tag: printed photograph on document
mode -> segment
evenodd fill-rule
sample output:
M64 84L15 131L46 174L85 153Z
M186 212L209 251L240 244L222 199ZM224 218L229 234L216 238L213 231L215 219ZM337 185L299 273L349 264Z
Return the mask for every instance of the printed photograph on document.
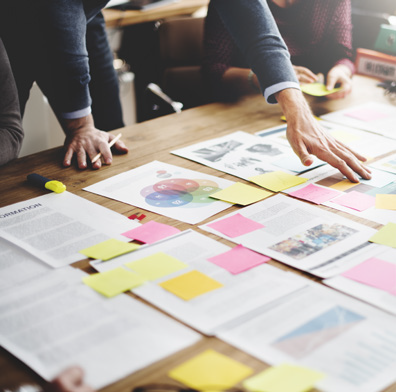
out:
M280 168L274 165L274 160L279 158L283 159L294 155L291 149L273 141L263 142L260 137L246 133L247 132L238 131L220 138L210 140L192 145L178 150L172 151L173 154L177 155L244 179L257 175L274 171ZM286 167L283 169L291 173L293 170Z
M230 140L221 143L206 147L197 150L193 152L196 156L212 162L221 161L223 157L233 151L238 147L243 144L234 140Z
M384 391L388 385L394 382L396 378L395 368L396 364L396 341L394 331L394 317L374 307L313 282L304 288L276 302L276 306L269 306L243 322L219 333L219 338L271 365L286 363L295 363L322 372L327 376L316 385L317 390L325 392L365 392Z
M300 260L324 249L357 233L357 230L348 227L340 224L321 224L306 230L308 231L303 232L269 247L271 249L280 253L284 254L297 260Z
M331 212L316 207L285 195L279 194L250 205L219 219L200 226L202 229L242 245L254 251L265 255L281 262L323 278L333 276L345 271L349 264L349 260L358 253L363 252L366 247L370 245L369 239L376 231L375 229ZM237 214L242 215L249 223L260 223L259 227L234 237L229 236L213 223L232 217Z
M320 347L326 344L348 330L352 328L358 323L365 319L365 317L357 313L342 306L335 306L329 309L288 332L274 341L271 346L295 359L300 359L305 357L313 352Z
M197 223L219 212L229 208L231 204L213 199L210 195L233 184L231 181L157 161L147 164L115 176L85 188L84 190L117 200L150 211L191 224Z

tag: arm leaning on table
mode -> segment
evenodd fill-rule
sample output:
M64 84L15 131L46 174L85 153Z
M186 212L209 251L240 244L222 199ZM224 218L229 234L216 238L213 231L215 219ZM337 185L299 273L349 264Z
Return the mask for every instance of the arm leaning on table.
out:
M50 97L66 134L64 165L69 167L74 154L77 158L78 168L83 169L87 167L87 155L91 160L100 152L103 157L105 164L111 164L112 156L109 145L114 136L96 128L91 112L91 98L88 85L90 81L89 61L86 45L86 39L87 23L91 21L108 1L104 0L94 0L89 2L84 0L41 0L42 7L40 15L43 26L48 29L49 44L53 52L52 62L54 62L52 78L52 82L57 86L56 90L63 94L55 94ZM120 139L113 147L120 153L125 153L129 150ZM97 160L92 166L96 170L101 167L101 161Z
M20 114L17 92L8 58L1 39L0 40L0 123L0 165L2 165L17 157L21 147L22 141L24 136Z
M258 77L264 96L269 103L279 103L288 121L287 136L294 151L299 157L302 163L307 166L313 163L312 154L338 169L349 179L354 182L358 182L357 174L366 179L370 179L370 171L360 162L366 160L363 156L351 150L328 134L314 118L306 101L301 92L291 63L289 54L266 2L261 0L211 0L216 9L230 33L247 60L249 65Z

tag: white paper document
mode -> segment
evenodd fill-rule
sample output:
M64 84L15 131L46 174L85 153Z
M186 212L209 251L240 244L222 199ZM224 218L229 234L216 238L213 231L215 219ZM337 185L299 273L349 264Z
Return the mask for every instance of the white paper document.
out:
M341 275L327 279L322 282L328 286L364 301L392 314L396 315L396 296L386 291L352 280ZM357 265L372 258L378 259L396 265L396 249L381 245L373 245L365 252L364 257L360 256L354 260L354 264ZM396 275L394 278L396 283Z
M1 238L0 239L0 291L10 288L41 275L51 270L49 266L12 243Z
M58 194L52 193L4 207L0 209L0 236L16 245L53 267L57 268L87 258L78 252L83 249L111 238L115 238L127 242L127 239L120 234L138 226L137 222L129 220L127 217L68 192Z
M379 310L320 285L312 282L308 286L263 308L243 324L239 324L220 332L219 338L244 351L272 365L278 365L286 362L310 368L325 373L325 378L316 384L317 389L324 392L379 392L396 380L396 351L395 318Z
M237 243L296 268L320 277L329 277L338 274L350 260L351 256L365 252L365 248L371 244L367 240L377 231L373 229L322 209L280 194L249 206L200 227L205 230ZM265 227L231 238L210 226L210 224L231 216L239 214L255 222L259 222Z
M371 164L370 166L376 168L380 170L386 171L391 173L396 174L396 154L392 154L392 155L386 157Z
M281 270L266 264L259 265L247 271L234 275L222 268L208 261L207 259L230 250L228 246L196 232L190 230L181 233L171 238L140 249L128 255L106 262L92 262L91 265L97 270L102 272L120 266L127 262L137 260L161 252L174 257L186 264L187 267L171 274L133 289L133 292L147 301L198 330L208 335L214 334L216 330L230 322L246 317L251 311L260 307L301 287L306 282L300 281L293 281ZM167 291L157 284L193 270L198 271L222 284L223 286L187 301Z
M367 158L372 159L390 152L396 150L396 141L373 134L369 132L347 126L343 124L332 123L328 121L320 121L320 126L330 133L336 139ZM256 135L261 137L265 140L272 142L279 143L290 147L286 135L286 131L287 125L283 125L257 132ZM316 165L312 165L307 169L314 169Z
M370 169L372 173L372 179L368 180L360 179L360 183L350 183L348 188L344 190L344 193L355 191L375 198L376 194L396 194L396 175L392 173L376 169L370 165ZM396 210L378 209L373 205L366 209L361 211L345 206L338 204L335 199L323 203L323 205L365 219L381 224L386 224L390 222L396 223ZM303 175L310 180L304 184L283 191L286 193L291 193L305 186L310 183L312 183L330 188L337 189L337 184L345 181L343 175L336 169L328 165L313 170Z
M178 220L192 224L198 223L217 213L229 208L230 204L210 198L210 195L233 184L231 181L157 161L153 162L120 174L85 188L84 190L110 198Z
M0 300L0 345L24 362L46 380L51 380L68 366L79 365L84 369L86 382L94 388L98 389L195 343L201 338L198 334L125 294L109 299L103 297L82 283L84 272L68 267L49 272L16 290L3 291Z
M368 131L394 139L396 139L396 108L394 105L375 102L368 102L363 104L332 112L321 116L324 120Z
M187 147L172 151L173 154L180 156L241 178L247 180L251 177L270 172L282 170L292 174L304 172L316 166L325 164L318 159L309 169L302 164L289 145L285 145L273 140L267 140L263 141L260 137L241 131L237 131L226 136L198 143Z

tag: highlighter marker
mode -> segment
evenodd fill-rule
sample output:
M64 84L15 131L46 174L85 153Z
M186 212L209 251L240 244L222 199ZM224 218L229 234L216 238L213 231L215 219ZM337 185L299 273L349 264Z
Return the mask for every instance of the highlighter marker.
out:
M27 176L27 180L33 184L38 186L43 187L56 193L61 193L66 190L66 186L62 183L58 181L48 179L38 174L34 173Z

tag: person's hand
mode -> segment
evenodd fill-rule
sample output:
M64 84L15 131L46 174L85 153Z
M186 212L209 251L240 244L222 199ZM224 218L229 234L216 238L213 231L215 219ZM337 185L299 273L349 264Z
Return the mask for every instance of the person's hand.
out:
M293 68L298 80L300 84L307 83L313 83L318 81L318 75L314 74L311 70L305 67L293 65Z
M101 153L105 164L108 165L112 163L112 154L108 144L115 136L109 133L96 129L91 115L82 118L71 120L64 120L63 124L66 135L66 139L64 144L65 150L65 154L63 164L66 167L70 167L73 156L76 155L78 167L81 169L87 168L87 156L91 161L99 152ZM122 141L118 140L114 145L114 149L119 153L125 153L129 150ZM98 169L103 165L100 159L91 165L93 169Z
M84 382L84 373L82 369L76 365L72 367L68 368L58 375L49 385L46 392L94 392L94 390Z
M287 136L289 143L304 165L309 167L313 162L312 154L313 155L335 167L352 182L358 182L359 180L355 173L365 179L371 179L370 170L365 167L362 162L366 161L366 158L346 146L342 143L338 141L323 129L320 124L313 116L308 105L301 92L296 89L289 88L281 91L276 94L276 98L281 106L287 120Z
M334 93L327 95L327 98L332 99L336 99L343 98L351 92L352 88L351 70L347 66L340 64L335 66L328 72L327 77L327 81L326 86L327 90L331 90L338 85L342 89Z

